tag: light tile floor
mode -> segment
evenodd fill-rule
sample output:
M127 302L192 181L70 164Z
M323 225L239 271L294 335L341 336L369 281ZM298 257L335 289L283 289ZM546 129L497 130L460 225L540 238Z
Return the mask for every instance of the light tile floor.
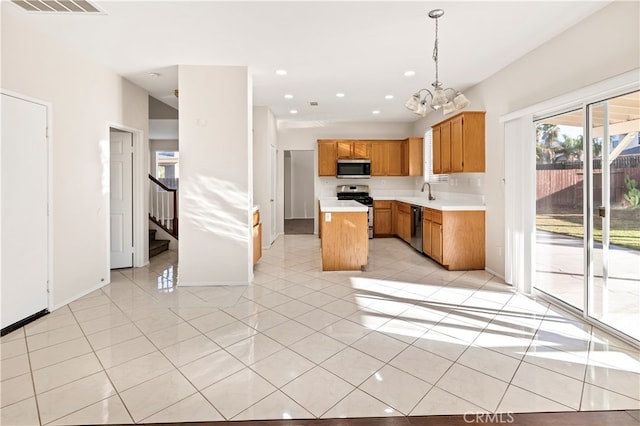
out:
M113 271L110 284L1 339L1 425L74 425L81 424L294 418L456 414L470 413L640 409L640 351L547 304L516 293L501 280L483 271L447 272L397 239L371 240L370 262L366 272L321 272L319 239L309 235L280 236L257 265L252 286L194 288L174 286L178 278L177 253L169 252L153 258L149 267Z

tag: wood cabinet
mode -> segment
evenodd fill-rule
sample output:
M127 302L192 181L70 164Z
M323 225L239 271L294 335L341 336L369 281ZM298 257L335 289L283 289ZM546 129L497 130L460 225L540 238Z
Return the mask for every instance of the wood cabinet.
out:
M406 143L403 141L391 141L387 143L388 147L387 156L387 176L406 176L407 172L407 168L405 165L406 161L405 160Z
M449 270L469 270L484 269L485 265L485 211L442 211L423 208L423 252Z
M422 217L422 221L423 221L422 225L423 251L424 254L431 257L431 243L432 239L431 234L431 222L432 210L427 208L423 208Z
M385 141L373 141L371 147L371 176L387 176L388 172L388 143Z
M374 211L374 237L387 237L393 235L392 216L392 201L386 200L375 200L373 205Z
M406 242L411 243L411 230L412 216L411 205L401 202L397 202L397 214L396 221L397 235Z
M458 114L432 127L432 146L433 168L434 174L441 174L463 172L485 172L485 112L479 111L466 111Z
M335 140L318 140L318 176L336 176L337 170L337 145Z
M371 159L371 150L372 144L370 141L358 140L336 140L337 159Z
M407 158L406 141L400 140L379 140L371 142L371 172L372 176L408 176Z
M369 241L368 237L367 212L333 211L324 211L321 204L320 220L322 224L321 250L322 254L322 271L359 270L368 263L368 247Z
M336 160L341 159L371 159L371 176L423 176L423 138L413 137L402 140L318 140L318 176L336 176Z
M262 255L262 225L260 221L260 216L259 209L253 213L253 226L252 230L253 236L253 264L255 265L260 259Z
M424 155L423 138L412 137L405 140L405 149L407 153L405 161L406 165L406 172L408 176L423 176Z

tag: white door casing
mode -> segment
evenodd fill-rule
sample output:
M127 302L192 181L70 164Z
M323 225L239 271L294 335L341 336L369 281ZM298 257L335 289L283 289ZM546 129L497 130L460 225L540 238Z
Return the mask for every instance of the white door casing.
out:
M272 145L270 145L270 175L270 211L271 215L270 234L270 245L274 242L277 236L277 210L276 199L277 177L276 170L277 172L277 152L276 148Z
M49 230L48 205L49 191L48 178L49 174L48 163L47 115L48 106L2 93L2 111L1 152L2 164L1 213L2 243L1 274L1 324L3 329L48 308Z
M110 249L111 269L133 267L133 208L132 165L133 148L132 143L132 134L127 132L113 131L110 134L110 241Z

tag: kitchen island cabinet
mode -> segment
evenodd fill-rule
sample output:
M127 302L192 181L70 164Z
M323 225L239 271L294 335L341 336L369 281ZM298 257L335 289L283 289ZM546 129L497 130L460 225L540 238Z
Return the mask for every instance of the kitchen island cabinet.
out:
M369 239L368 234L367 207L353 200L320 200L322 271L361 270L368 262Z

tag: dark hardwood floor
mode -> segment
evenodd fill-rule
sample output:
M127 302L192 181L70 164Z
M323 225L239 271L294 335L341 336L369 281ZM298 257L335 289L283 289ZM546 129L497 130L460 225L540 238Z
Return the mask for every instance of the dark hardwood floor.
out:
M448 426L483 425L543 426L640 426L640 410L618 411L569 412L549 413L529 413L511 414L507 413L483 415L468 414L464 415L373 418L327 419L288 420L245 421L213 422L169 423L162 423L162 426L220 426L224 425L245 426Z

